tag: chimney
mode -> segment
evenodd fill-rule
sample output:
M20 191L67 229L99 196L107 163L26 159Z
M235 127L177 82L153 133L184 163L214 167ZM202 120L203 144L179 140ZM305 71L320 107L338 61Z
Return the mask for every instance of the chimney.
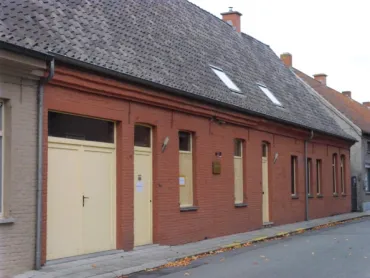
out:
M350 98L351 98L351 91L343 91L342 94L347 97Z
M280 55L281 60L282 60L286 67L290 67L288 68L292 67L292 55L289 53L284 53Z
M363 105L367 107L369 110L370 108L370 102L363 102Z
M315 80L319 81L321 84L326 85L326 81L327 75L322 73L318 74L313 75Z
M233 11L233 7L229 7L229 11L224 13L221 13L222 17L223 20L235 28L237 32L241 32L241 22L240 18L242 15L242 14L236 11Z

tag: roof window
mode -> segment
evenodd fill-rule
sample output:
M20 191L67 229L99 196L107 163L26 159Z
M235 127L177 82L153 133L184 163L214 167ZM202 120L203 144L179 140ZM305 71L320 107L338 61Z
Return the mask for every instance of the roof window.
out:
M228 88L234 91L239 93L241 92L240 90L235 84L225 73L222 69L211 66L211 68L213 71L221 80Z
M259 84L258 85L259 87L265 94L275 105L282 106L281 102L277 99L274 95L266 86Z

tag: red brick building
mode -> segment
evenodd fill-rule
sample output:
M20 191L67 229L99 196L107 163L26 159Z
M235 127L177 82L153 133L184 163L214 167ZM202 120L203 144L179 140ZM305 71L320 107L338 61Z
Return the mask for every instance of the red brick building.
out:
M189 2L178 0L159 4L155 1L111 1L97 1L95 8L81 4L78 9L71 4L60 4L57 9L62 15L52 20L46 10L56 7L53 1L45 1L38 6L33 35L28 39L38 43L31 46L15 37L29 36L22 32L23 23L17 16L6 18L4 23L13 25L17 32L1 36L9 43L53 55L56 62L54 78L44 87L43 126L43 158L42 263L53 259L113 249L130 250L139 245L155 243L173 245L257 229L267 225L276 225L306 220L306 194L308 198L308 219L317 218L350 211L350 196L349 149L354 140L341 130L326 109L280 60L269 47L226 23ZM40 15L52 25L57 23L58 27L51 36L43 36L46 26L36 22ZM232 24L241 15L230 11ZM83 15L75 14L82 9Z

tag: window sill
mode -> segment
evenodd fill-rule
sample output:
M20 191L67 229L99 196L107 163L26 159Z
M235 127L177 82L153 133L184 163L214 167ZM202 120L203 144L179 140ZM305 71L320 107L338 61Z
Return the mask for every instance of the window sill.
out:
M346 193L342 193L341 195L342 197L346 197L348 195Z
M297 195L291 195L291 198L294 199L299 199L299 196Z
M240 208L249 206L247 204L247 203L236 203L234 204L235 208Z
M333 197L338 197L338 193L333 193Z
M0 225L3 224L13 224L15 221L15 219L11 217L7 218L0 218Z
M317 198L323 198L323 195L321 194L317 194Z
M370 192L365 192L365 195L370 195Z
M180 212L197 211L198 209L198 207L194 206L190 206L188 207L180 207Z
M308 198L313 198L314 196L310 194L309 193Z

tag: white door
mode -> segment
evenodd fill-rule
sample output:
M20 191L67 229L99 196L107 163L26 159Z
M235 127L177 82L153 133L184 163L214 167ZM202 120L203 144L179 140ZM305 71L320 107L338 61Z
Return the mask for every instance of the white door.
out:
M263 220L264 224L269 222L269 193L268 172L268 145L265 143L263 143L262 148L262 187L263 197L262 202Z
M150 127L141 125L136 125L135 128L134 164L134 245L137 246L151 244L153 240L152 233L152 188L152 132Z
M116 249L116 196L115 191L116 181L115 177L116 159L114 140L112 143L73 139L51 136L67 134L64 129L68 130L71 126L70 121L79 122L81 117L61 114L64 116L56 116L57 120L48 118L52 125L56 120L58 126L58 130L50 128L48 142L48 165L47 198L47 260L49 260L101 251ZM106 126L99 132L100 127L104 126L103 121L93 119L86 122L85 129L89 124L100 134L96 138L99 139ZM89 131L85 130L87 139L95 139ZM101 121L96 123L93 121Z

